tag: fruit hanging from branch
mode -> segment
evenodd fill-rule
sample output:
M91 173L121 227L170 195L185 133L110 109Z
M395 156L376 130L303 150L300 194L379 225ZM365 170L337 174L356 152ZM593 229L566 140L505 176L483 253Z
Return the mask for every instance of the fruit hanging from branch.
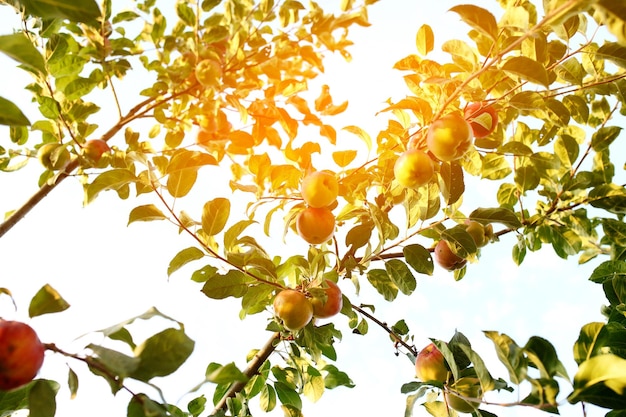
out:
M309 207L320 208L329 206L334 203L338 195L338 182L336 177L334 174L327 171L315 171L305 177L301 184L301 194L304 200Z
M431 381L446 382L448 378L448 369L443 355L433 342L421 349L416 358L415 365L416 377L424 382Z
M296 228L298 235L311 244L321 244L326 242L331 239L334 233L335 225L335 217L331 211L331 210L325 207L319 208L311 207L307 207L298 214L296 220Z
M405 187L416 189L430 182L434 174L434 164L430 157L423 151L413 148L402 153L396 161L394 165L394 175L399 184Z
M9 390L17 388L33 380L37 374L43 363L45 347L41 342L33 328L24 323L16 321L0 320L0 390Z
M472 145L472 130L469 123L465 119L459 112L454 112L445 115L438 119L432 122L428 130L426 141L428 149L438 160L449 162L459 159L469 150Z
M482 138L491 134L495 129L498 123L498 114L493 106L484 102L474 102L467 105L464 112L464 117L470 124L474 138Z
M448 242L442 239L437 244L434 249L433 254L436 262L443 268L449 271L456 270L462 268L467 262L467 260L459 256L452 251Z
M285 328L292 331L296 331L301 329L307 325L311 320L313 316L313 306L309 300L302 292L291 289L287 289L279 292L276 296L273 303L274 312L280 320Z
M308 290L312 295L311 302L313 306L313 316L319 318L329 318L339 313L343 305L343 299L341 290L336 283L329 280L325 280L325 287L312 288Z

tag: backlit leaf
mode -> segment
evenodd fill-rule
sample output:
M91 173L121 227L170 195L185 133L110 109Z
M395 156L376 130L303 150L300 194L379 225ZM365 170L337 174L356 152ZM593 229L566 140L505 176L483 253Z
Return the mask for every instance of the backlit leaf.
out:
M495 17L487 10L477 6L469 4L458 5L451 8L450 11L454 12L459 14L462 20L473 28L484 34L494 40L496 40L498 33L498 26Z
M57 18L68 19L75 22L87 23L97 27L97 20L102 14L95 0L17 0L25 7L27 14L48 19L53 18Z
M354 160L357 155L357 150L346 150L344 151L336 151L332 153L333 160L339 167L343 168L347 166Z
M501 223L508 227L515 229L522 227L521 223L514 212L512 210L505 208L479 208L470 213L469 219L477 221L483 224L494 223Z
M434 46L434 34L432 28L428 24L423 24L419 29L416 36L416 44L418 52L423 56L427 55L427 54L433 50Z
M204 252L196 247L190 247L182 250L176 254L169 264L167 272L169 276L176 271L188 263L193 261L198 260L205 256Z
M602 59L610 61L619 66L626 69L626 47L616 43L607 42L598 49L595 54L596 59Z
M502 70L518 76L522 79L537 84L541 85L547 88L550 84L548 73L544 66L532 59L522 56L516 56L518 57L513 57L507 60L502 67Z
M28 119L16 105L10 101L0 97L0 124L4 125L15 126L29 126L30 122Z
M385 267L389 277L391 280L400 291L406 295L412 294L416 287L416 280L406 264L402 261L398 259L393 259L385 262Z
M131 183L137 181L137 178L130 170L118 168L100 173L93 182L87 186L85 199L87 204L91 203L97 196L100 192L111 189L118 190L125 186L127 186Z
M29 307L29 316L34 317L50 313L54 313L64 311L70 307L69 303L51 286L49 284L45 284L36 294L31 301Z
M223 299L229 297L241 298L246 292L248 288L248 279L242 272L235 270L231 270L224 274L216 274L207 280L202 288L202 292L208 297L214 299Z
M213 236L222 231L225 226L230 214L230 201L224 198L216 198L216 199L206 202L203 208L202 217L202 228L205 233L210 236Z
M367 273L367 278L371 285L388 301L393 301L397 296L398 292L398 288L391 280L387 271L380 269L370 269Z
M247 382L248 378L237 367L234 363L230 363L216 369L207 375L206 379L211 382L218 384L229 384L235 382Z
M359 136L358 137L367 145L368 150L371 150L372 146L372 141L370 135L361 128L357 126L347 126L342 129Z
M608 353L593 357L581 363L577 372L574 378L574 390L568 398L568 402L575 403L580 401L584 401L604 407L621 409L626 407L626 360L613 354ZM608 388L613 394L598 395L594 388L603 387Z
M527 372L527 361L522 348L516 344L516 342L507 335L492 331L484 331L484 333L494 344L499 361L508 369L510 380L515 384L519 384L525 379Z
M413 245L408 245L403 248L403 253L405 257L405 261L417 272L421 274L432 275L434 271L434 263L430 251L418 244L411 244Z
M28 70L35 73L44 74L46 73L44 58L29 39L21 32L0 36L0 51L17 62Z
M618 137L621 132L622 128L617 126L603 126L594 132L592 136L591 145L593 149L597 152L607 149L610 144Z
M131 211L127 225L137 221L144 221L163 220L168 218L162 213L162 211L152 204L147 204L149 205L144 205L133 208Z
M168 328L150 337L137 347L134 352L136 357L139 358L139 364L136 370L132 373L132 377L144 381L148 381L154 377L159 376L166 376L177 370L187 359L193 351L195 342L188 337L182 329Z

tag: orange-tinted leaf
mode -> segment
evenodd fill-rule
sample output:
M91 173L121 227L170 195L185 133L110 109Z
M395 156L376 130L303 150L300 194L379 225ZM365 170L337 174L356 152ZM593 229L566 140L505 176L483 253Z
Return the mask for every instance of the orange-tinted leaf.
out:
M339 166L343 168L349 165L355 158L358 152L354 150L346 150L344 151L337 151L332 154L334 162Z
M224 198L216 198L216 199L206 202L203 207L202 218L202 229L207 235L212 236L222 231L225 226L230 214L230 201Z
M473 28L494 40L496 40L498 33L498 28L496 19L490 12L480 7L470 4L460 5L453 7L449 10L459 14L462 20Z
M362 140L364 141L368 148L368 150L371 150L372 146L372 141L370 135L361 128L357 126L354 126L350 125L352 126L347 126L342 129L345 130L356 135Z
M519 56L517 57L513 57L506 61L502 67L503 70L518 76L522 79L547 87L550 85L548 73L544 66L534 60L527 57Z
M321 126L320 127L320 134L325 137L329 139L329 140L333 145L336 144L336 135L337 137L336 131L332 126L328 125L323 125Z
M416 44L418 52L423 56L427 55L427 54L433 50L434 46L434 34L432 29L429 25L425 24L420 27L417 33L416 38Z

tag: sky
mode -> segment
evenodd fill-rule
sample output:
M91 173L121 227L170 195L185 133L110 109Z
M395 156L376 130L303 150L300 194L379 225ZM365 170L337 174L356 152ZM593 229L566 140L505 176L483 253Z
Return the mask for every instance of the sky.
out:
M111 192L102 193L94 203L84 208L82 185L75 179L67 179L0 241L0 287L9 287L19 308L16 313L6 297L0 297L0 315L29 322L46 342L54 342L68 350L79 349L89 341L100 342L101 336L91 333L140 314L153 306L184 323L186 331L197 343L191 359L175 375L154 382L164 389L168 400L184 408L192 397L183 394L202 380L208 362L237 363L243 369L248 351L262 346L271 335L264 329L272 313L258 314L239 322L239 300L211 301L199 292L201 287L189 279L191 273L202 265L188 265L167 279L167 267L173 255L194 243L166 222L136 223L126 226L129 211L135 206L157 202L152 195L121 201ZM483 330L503 331L522 345L534 334L553 341L571 377L577 369L570 353L582 324L604 320L599 311L605 300L601 288L587 280L598 261L578 266L576 259L560 260L549 248L530 254L519 269L509 255L515 238L507 235L498 243L484 248L479 262L469 265L465 279L455 283L452 274L437 268L433 276L418 276L417 290L409 297L401 295L394 303L385 302L363 279L362 291L357 299L349 282L340 285L354 303L376 304L376 316L389 324L404 318L415 336L415 345L420 349L432 338L448 340L457 329L468 336L475 350L483 356L495 377L507 377L505 368L497 362L491 342L482 335ZM400 99L408 93L400 73L391 68L396 61L414 51L416 30L425 22L434 26L437 45L448 39L461 36L468 30L456 15L447 11L454 2L383 0L370 9L371 28L354 30L353 60L348 64L338 57L329 57L326 74L316 82L329 84L336 101L350 100L348 111L333 123L361 125L374 136L385 120L376 115L388 98ZM335 320L344 338L336 347L339 358L336 365L353 379L357 387L327 391L317 404L304 400L304 416L353 415L404 416L406 396L400 393L401 384L415 380L413 364L403 355L397 356L384 331L371 324L368 336L352 335L342 315ZM60 380L58 415L101 415L122 416L130 397L123 391L113 398L105 381L88 373L81 364L49 353L40 376ZM0 214L21 205L35 190L40 167L35 163L16 173L0 175ZM0 56L0 95L19 104L27 114L35 109L27 93L19 89L29 80L10 60ZM27 314L29 299L48 282L72 305L63 313L28 319ZM493 187L469 180L465 197L467 207L495 205ZM203 200L231 195L230 190L217 187L210 177L218 172L211 167L202 172L196 191ZM488 406L484 408L505 417L545 415L534 410ZM68 365L79 373L80 385L77 398L70 400L65 382ZM5 6L0 11L3 35L15 24L13 13ZM516 401L516 397L491 392L485 399L496 402ZM561 413L566 416L583 416L580 406L565 406ZM138 341L155 329L140 323L135 327ZM340 132L339 142L351 146L354 138ZM587 416L603 416L605 411L589 407ZM414 416L428 415L418 404ZM563 381L561 398L571 390ZM494 1L480 3L493 9ZM137 389L150 389L138 384L130 384ZM212 396L211 386L206 386L206 395ZM295 238L288 237L288 244L297 244ZM269 416L283 415L277 409Z

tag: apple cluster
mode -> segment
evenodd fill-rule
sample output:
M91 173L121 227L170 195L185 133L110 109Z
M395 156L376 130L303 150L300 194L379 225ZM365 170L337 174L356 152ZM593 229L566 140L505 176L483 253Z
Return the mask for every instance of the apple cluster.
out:
M416 377L424 382L434 382L440 384L444 384L444 398L447 406L459 412L466 413L473 413L478 407L482 398L482 390L478 378L471 376L464 376L457 379L453 380L446 361L443 355L433 342L431 343L418 352L415 364Z
M296 331L301 329L307 325L313 318L329 318L339 313L343 305L343 298L342 293L337 284L329 280L325 280L323 287L309 288L308 295L303 292L293 289L289 289L281 290L276 296L273 303L274 310L277 317L282 323L285 328L291 331Z
M451 112L433 121L429 127L426 137L426 149L416 146L410 147L398 157L394 166L394 174L398 183L404 187L416 189L429 183L435 174L435 164L434 157L437 161L450 162L462 158L470 149L473 143L473 138L482 138L492 133L496 128L498 121L498 115L492 105L483 102L468 104L463 115L459 112Z
M306 208L299 212L296 218L296 230L299 236L310 244L321 244L326 242L332 238L335 228L335 217L331 209L336 205L336 201L338 194L338 181L334 173L327 171L314 171L306 176L301 183L301 194L307 206Z
M441 239L436 244L433 251L433 255L436 262L443 268L449 271L459 269L466 265L467 261L466 259L456 254L452 249L448 241ZM493 228L492 224L484 225L476 221L467 219L465 223L465 229L472 238L477 248L483 247L487 244L494 238Z
M23 322L4 320L0 319L0 391L6 391L21 387L34 379L43 363L45 348L33 328Z

